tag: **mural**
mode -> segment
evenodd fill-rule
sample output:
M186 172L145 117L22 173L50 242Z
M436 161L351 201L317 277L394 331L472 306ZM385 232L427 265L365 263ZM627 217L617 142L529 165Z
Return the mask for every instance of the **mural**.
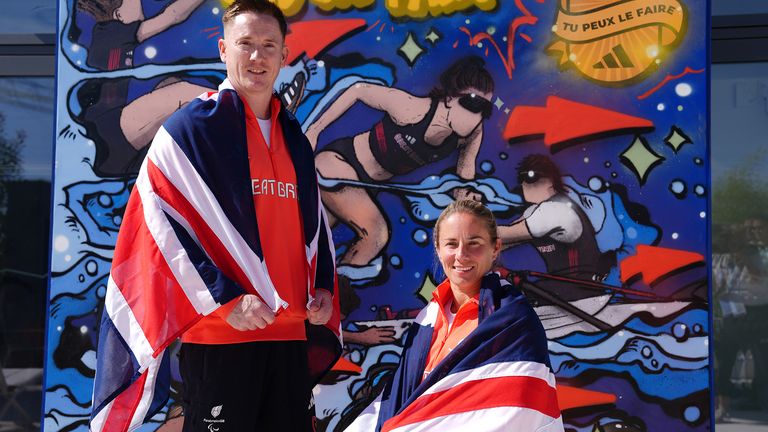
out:
M324 202L333 220L346 346L344 356L316 391L318 430L341 431L375 397L397 364L402 334L442 277L432 249L431 229L441 210L455 198L468 197L484 201L496 214L505 248L498 271L526 293L546 328L565 421L569 431L706 431L710 423L708 257L707 6L703 0L509 0L402 0L276 0L291 21L290 56L275 89L285 106L296 114L314 147ZM57 138L44 426L45 431L85 431L89 412L97 332L113 248L134 177L154 133L167 116L199 94L215 88L225 76L216 49L226 0L60 0ZM181 430L175 382L170 403L140 430ZM555 194L542 187L544 181L555 184Z

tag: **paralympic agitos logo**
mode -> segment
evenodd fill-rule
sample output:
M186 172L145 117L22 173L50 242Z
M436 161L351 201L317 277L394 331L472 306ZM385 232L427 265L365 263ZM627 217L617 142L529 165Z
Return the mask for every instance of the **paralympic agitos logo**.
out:
M546 51L558 57L562 68L572 66L587 78L605 85L627 85L643 79L655 70L682 40L687 24L687 10L679 0L626 0L622 1L608 0L560 0L555 22L552 28L554 39Z

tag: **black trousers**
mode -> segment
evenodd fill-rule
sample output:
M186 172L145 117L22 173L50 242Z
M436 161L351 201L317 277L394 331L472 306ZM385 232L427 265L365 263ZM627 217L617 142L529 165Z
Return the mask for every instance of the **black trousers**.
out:
M306 341L271 341L220 345L182 344L180 352L180 371L183 381L184 426L182 432L283 432L312 432L314 428L314 407L310 408L311 386L308 374Z

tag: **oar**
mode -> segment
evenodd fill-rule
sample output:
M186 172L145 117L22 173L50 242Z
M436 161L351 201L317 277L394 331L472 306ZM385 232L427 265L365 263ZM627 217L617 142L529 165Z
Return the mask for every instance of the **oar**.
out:
M599 329L605 331L611 330L613 326L587 313L532 283L527 280L524 272L510 272L506 279L514 285L519 285L522 290L529 292L536 296L557 306Z
M527 271L528 275L543 279L548 279L575 284L587 288L592 288L598 290L608 290L624 294L626 294L658 300L666 300L665 298L649 293L610 285L592 281L571 278L533 271Z

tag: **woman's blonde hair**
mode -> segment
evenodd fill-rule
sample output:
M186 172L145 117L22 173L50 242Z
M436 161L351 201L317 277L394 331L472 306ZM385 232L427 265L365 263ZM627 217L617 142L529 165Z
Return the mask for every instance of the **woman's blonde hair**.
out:
M440 227L443 220L456 213L465 213L476 217L484 223L488 231L492 243L495 244L498 238L497 227L496 221L494 215L486 206L479 202L474 200L465 199L453 202L444 209L438 218L433 230L433 236L435 249L437 249L439 244L440 231Z

